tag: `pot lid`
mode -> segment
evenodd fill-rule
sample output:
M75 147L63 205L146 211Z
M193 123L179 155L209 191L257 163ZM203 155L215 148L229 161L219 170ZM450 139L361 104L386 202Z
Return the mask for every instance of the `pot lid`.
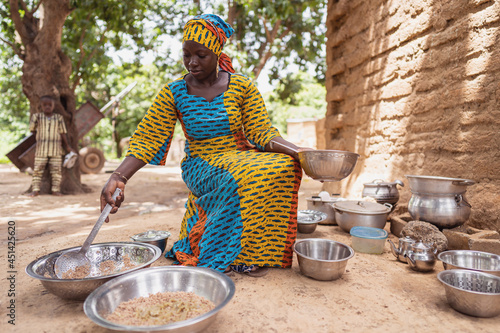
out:
M397 185L404 187L404 183L402 181L398 180L392 181L394 182L386 181L385 181L381 179L376 179L369 183L366 183L362 184L367 187L391 187Z
M329 203L333 203L344 199L337 196L333 197L332 197L327 194L327 195L322 194L321 196L313 196L310 198L305 199L308 201L320 202Z
M386 239L388 236L388 232L385 230L378 228L369 227L361 226L355 226L351 228L350 233L353 236L361 238L372 239Z
M340 201L333 204L334 207L340 210L345 211L359 213L386 213L390 211L392 206L388 204L383 205L374 202L357 200L348 200L344 201Z
M171 234L170 232L166 231L148 230L148 231L131 236L131 238L135 241L150 241L168 238Z

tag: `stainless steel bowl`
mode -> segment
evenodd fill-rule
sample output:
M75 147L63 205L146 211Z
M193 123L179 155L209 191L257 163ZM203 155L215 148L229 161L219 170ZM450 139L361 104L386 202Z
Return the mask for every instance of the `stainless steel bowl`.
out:
M297 256L301 273L314 279L326 281L331 280L335 280L339 278L344 274L348 260L354 256L354 250L350 247L342 243L326 239L310 238L296 241L293 248Z
M89 295L84 304L84 310L86 315L97 324L107 329L119 331L176 332L198 332L207 328L215 319L219 311L230 302L235 292L235 286L233 281L223 273L208 268L198 267L170 266L155 267L128 274L114 279L101 286ZM168 292L192 292L207 299L215 304L214 309L198 317L166 325L156 326L128 326L114 323L104 319L117 308L120 303L139 297L146 297L153 293Z
M494 275L476 271L455 269L453 270L446 270L438 273L437 277L444 286L447 300L451 307L458 311L472 316L481 317L492 317L500 314L500 277Z
M61 254L67 251L75 250L79 250L80 247L69 248L54 252L33 261L26 267L26 273L30 276L39 280L48 291L64 299L83 300L94 290L106 282L118 276L148 267L160 257L161 253L159 248L153 245L140 243L125 242L119 243L108 243L92 244L89 249L87 256L90 260L92 265L91 274L94 274L101 262L108 260L113 260L117 264L123 263L123 256L128 255L132 262L138 265L134 268L109 275L90 277L82 279L58 279L54 272L54 263Z
M438 254L438 259L442 261L445 270L458 269L465 269L483 272L495 275L500 277L500 255L480 251L464 250L452 250L448 251L444 251Z
M168 241L168 239L171 235L171 233L167 231L148 230L148 231L134 235L130 237L133 241L145 243L157 246L159 247L162 253L164 252Z
M314 232L316 229L318 224L323 221L327 218L327 214L319 211L309 210L299 210L297 218L298 232L306 234Z
M339 181L345 178L351 174L359 157L358 154L346 151L334 150L310 150L306 151L302 151L298 153L301 165L305 173L313 179L321 181Z

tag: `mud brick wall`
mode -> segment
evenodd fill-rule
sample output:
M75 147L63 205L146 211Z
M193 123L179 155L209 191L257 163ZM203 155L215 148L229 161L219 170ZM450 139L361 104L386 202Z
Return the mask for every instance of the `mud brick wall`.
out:
M471 179L478 182L467 189L467 198L473 207L469 225L481 228L493 229L500 228L500 0L422 0L408 1L390 0L329 0L327 24L327 65L326 82L328 107L320 142L324 142L325 148L347 150L359 153L361 157L352 175L338 183L325 183L324 190L354 197L361 194L363 184L378 178L389 180L401 179L406 186L400 189L400 206L406 206L411 195L406 175L424 175Z

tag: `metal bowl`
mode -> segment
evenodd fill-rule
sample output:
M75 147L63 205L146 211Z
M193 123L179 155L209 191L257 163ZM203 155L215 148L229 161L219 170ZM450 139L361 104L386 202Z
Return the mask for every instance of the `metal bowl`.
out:
M126 331L171 332L198 332L207 328L215 319L219 311L230 302L235 292L234 282L224 274L213 269L200 267L167 266L146 269L139 272L130 273L112 280L98 288L85 300L84 307L85 314L98 325L111 330ZM130 326L117 324L104 319L117 308L120 303L139 297L146 297L157 292L179 292L177 291L192 292L207 299L215 304L214 309L200 316L182 321L160 326Z
M440 282L444 284L447 300L451 307L458 311L472 316L481 317L492 317L500 314L500 277L494 275L481 272L468 270L455 269L453 270L447 270L440 272L437 276Z
M157 246L159 247L162 253L164 252L168 241L168 239L171 235L171 233L167 231L148 230L148 231L134 235L130 237L133 241L145 243Z
M25 268L28 275L41 281L42 285L50 292L64 299L83 300L94 290L106 282L120 275L148 267L160 257L161 253L159 248L153 245L140 243L124 242L118 242L116 243L108 243L92 244L89 249L87 256L91 262L91 275L95 275L100 263L107 260L113 260L117 264L123 263L123 256L128 255L132 262L138 265L134 268L109 275L88 277L83 279L59 279L54 273L54 264L58 257L64 252L73 250L75 251L80 249L80 247L69 248L54 252L33 261Z
M305 173L313 179L321 181L339 181L350 175L353 170L360 155L348 151L332 150L308 150L306 151L301 151L298 153L301 165Z
M306 234L314 232L316 230L318 223L322 222L327 218L327 214L319 211L311 210L299 210L297 218L298 232Z
M347 263L354 255L354 250L350 247L342 243L326 239L310 238L295 241L293 249L297 256L301 273L314 279L325 281L338 279L344 274Z
M445 251L438 254L438 259L442 261L445 270L458 269L465 269L483 272L495 275L500 277L500 255L498 255L486 252L467 250L451 250L449 251Z

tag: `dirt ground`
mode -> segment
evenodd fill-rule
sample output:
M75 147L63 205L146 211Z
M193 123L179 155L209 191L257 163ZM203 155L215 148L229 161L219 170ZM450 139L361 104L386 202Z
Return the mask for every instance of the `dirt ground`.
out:
M486 319L471 317L455 311L447 303L443 287L435 275L444 268L439 261L432 273L413 272L407 265L397 261L386 244L384 253L380 255L358 253L348 262L345 274L336 281L317 281L301 275L296 257L292 269L272 269L267 276L259 278L237 275L232 278L237 289L233 299L219 314L207 332L443 332L499 332L500 316ZM82 182L94 189L93 193L55 197L48 195L30 198L22 194L30 185L31 177L8 165L0 165L0 246L0 261L4 271L1 279L0 332L106 332L83 313L83 302L60 299L45 290L39 281L31 278L25 272L25 268L32 260L52 252L82 244L99 216L98 199L100 189L116 165L109 164L101 174L82 176ZM150 229L168 230L173 234L167 245L167 250L177 238L187 190L180 177L180 170L175 167L145 167L132 178L126 188L126 201L118 213L112 216L111 222L102 227L94 242L129 241L129 236ZM298 238L328 238L350 245L350 236L337 226L320 225L313 234L299 234ZM306 177L301 187L299 209L306 209L306 198L321 191L321 184ZM8 221L15 221L16 243L14 249L8 247ZM152 266L169 265L172 261L162 257ZM14 301L14 325L9 324L11 309ZM8 262L9 249L15 253L15 261ZM396 236L390 235L391 240L397 240Z

